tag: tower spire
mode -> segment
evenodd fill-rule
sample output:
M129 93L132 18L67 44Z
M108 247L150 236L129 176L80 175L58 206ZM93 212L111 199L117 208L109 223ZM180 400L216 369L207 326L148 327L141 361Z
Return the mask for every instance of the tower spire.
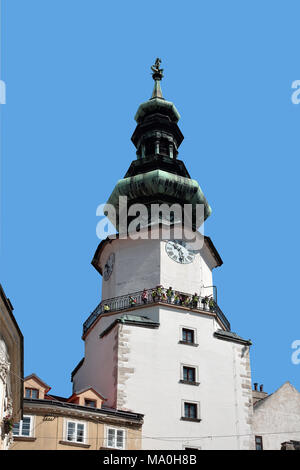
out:
M161 59L157 58L154 65L151 66L152 73L152 77L155 81L152 95L150 99L152 99L157 98L164 99L162 93L160 82L162 80L163 76L163 69L160 69Z

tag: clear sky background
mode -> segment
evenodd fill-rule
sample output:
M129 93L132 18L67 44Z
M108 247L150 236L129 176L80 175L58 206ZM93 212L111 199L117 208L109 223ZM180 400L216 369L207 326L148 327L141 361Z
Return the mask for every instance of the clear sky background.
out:
M96 235L96 207L107 200L118 179L122 178L135 156L135 149L130 139L135 127L134 116L139 104L150 97L153 86L150 69L156 57L162 57L165 76L161 85L165 98L174 102L181 115L180 127L185 137L179 156L185 163L192 177L198 181L213 210L204 231L211 237L225 264L214 273L220 306L231 323L233 331L253 341L251 352L252 380L263 384L270 393L288 380L300 390L300 367L291 363L291 343L300 337L299 304L299 186L300 106L291 103L292 82L300 78L299 41L300 4L296 1L183 1L19 0L1 0L1 78L7 85L7 103L1 106L1 225L0 280L15 309L14 313L25 339L25 374L35 373L52 386L52 394L71 395L70 373L83 355L82 324L101 299L101 277L90 264L99 241Z

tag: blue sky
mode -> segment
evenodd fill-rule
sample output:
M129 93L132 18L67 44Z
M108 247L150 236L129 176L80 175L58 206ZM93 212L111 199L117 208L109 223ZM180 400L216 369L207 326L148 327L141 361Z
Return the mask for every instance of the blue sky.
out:
M118 179L123 177L136 153L130 139L135 127L134 116L139 104L150 97L153 85L149 67L157 56L162 58L165 75L162 86L165 98L174 102L181 115L180 127L185 137L179 154L193 178L197 179L213 210L205 228L225 262L215 273L219 304L231 323L233 331L253 341L251 352L253 382L264 383L266 391L272 392L288 379L300 390L300 367L291 363L291 343L300 338L299 310L297 294L299 274L299 137L300 107L291 103L292 82L300 78L299 45L299 2L243 1L165 1L35 0L1 0L1 78L7 86L6 104L1 106L1 222L0 281L15 307L15 316L25 337L25 374L35 372L52 387L53 394L71 395L70 373L83 355L82 324L101 299L101 278L90 263L99 241L96 236L96 207L107 200Z

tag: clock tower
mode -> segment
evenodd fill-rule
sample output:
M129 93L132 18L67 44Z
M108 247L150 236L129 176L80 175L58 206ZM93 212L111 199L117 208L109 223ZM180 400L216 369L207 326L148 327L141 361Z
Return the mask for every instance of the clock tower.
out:
M219 307L212 275L213 269L222 265L222 260L211 239L201 234L198 229L211 214L211 209L197 181L191 178L183 161L177 157L183 136L178 126L180 116L174 104L164 99L160 84L163 74L158 58L152 67L154 86L151 98L140 105L135 116L137 125L131 139L136 148L136 155L123 179L118 181L109 198L106 206L108 217L118 230L117 235L101 241L91 263L102 276L102 300L85 322L83 328L83 339L85 343L85 356L72 373L74 392L90 386L107 398L106 405L125 411L134 411L144 414L142 449L251 449L253 444L251 428L252 411L251 378L249 355L250 342L233 333L228 320Z

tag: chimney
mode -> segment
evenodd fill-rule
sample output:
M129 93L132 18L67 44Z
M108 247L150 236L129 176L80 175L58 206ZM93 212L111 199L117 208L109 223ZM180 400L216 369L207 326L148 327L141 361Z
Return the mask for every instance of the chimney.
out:
M261 384L260 387L260 392L263 392L263 384Z
M257 389L258 383L254 383L254 390L257 391Z

